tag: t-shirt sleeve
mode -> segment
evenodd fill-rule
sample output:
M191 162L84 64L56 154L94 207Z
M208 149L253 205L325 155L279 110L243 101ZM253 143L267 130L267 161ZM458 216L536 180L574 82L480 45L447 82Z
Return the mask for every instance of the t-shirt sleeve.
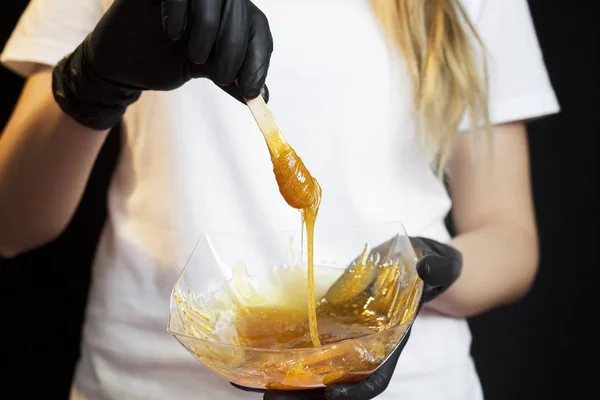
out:
M15 27L0 56L0 63L20 76L27 77L31 74L37 64L53 66L66 55L72 52L93 29L103 14L103 10L101 0L31 0Z
M489 109L492 124L496 124L536 118L556 113L561 110L549 78L530 12L527 0L466 0L465 7L486 49L488 69L489 89ZM470 121L465 117L460 126L461 130L468 130Z

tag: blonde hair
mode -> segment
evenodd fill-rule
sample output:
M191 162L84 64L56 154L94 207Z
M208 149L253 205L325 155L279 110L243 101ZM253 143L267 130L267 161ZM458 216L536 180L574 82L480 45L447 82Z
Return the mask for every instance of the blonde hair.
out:
M396 49L402 53L412 82L414 107L417 116L424 145L432 161L434 170L442 177L451 154L451 149L464 114L468 114L473 138L477 141L476 131L481 132L482 126L488 133L490 124L487 100L487 78L484 47L474 27L470 21L459 0L372 0L375 12L385 32Z

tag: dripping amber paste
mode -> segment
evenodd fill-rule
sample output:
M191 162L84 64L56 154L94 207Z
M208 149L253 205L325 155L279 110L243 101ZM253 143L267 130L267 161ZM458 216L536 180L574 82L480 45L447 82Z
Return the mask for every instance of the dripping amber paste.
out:
M278 155L272 154L273 170L282 196L290 206L301 211L302 221L306 228L307 238L308 289L308 307L309 327L311 339L314 346L321 346L317 324L316 304L314 284L314 228L321 200L322 190L316 179L313 178L294 150L289 147Z

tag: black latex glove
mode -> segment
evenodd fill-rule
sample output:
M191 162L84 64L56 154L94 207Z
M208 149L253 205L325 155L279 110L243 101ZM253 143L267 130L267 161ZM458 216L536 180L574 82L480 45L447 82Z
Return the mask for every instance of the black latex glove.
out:
M423 293L420 306L424 303L429 302L441 294L458 279L462 271L462 254L454 248L431 239L419 237L412 237L411 242L419 258L416 267L418 273L420 277L424 282Z
M302 391L283 391L269 390L265 391L249 389L235 385L238 389L256 392L264 392L264 400L370 400L375 398L385 391L392 377L401 354L410 336L411 330L409 329L397 348L387 361L376 371L359 383L351 384L334 385L321 389ZM462 256L460 252L453 248L430 239L418 237L412 237L411 242L419 258L416 266L418 274L424 282L423 295L417 313L421 308L423 304L432 300L438 296L454 283L460 275L462 268Z
M73 53L61 61L53 70L53 88L54 96L62 110L80 123L93 129L104 130L116 125L129 105L136 101L143 90L174 90L193 78L209 78L235 98L243 102L243 98L254 98L261 94L268 99L265 83L273 46L271 33L266 16L248 0L115 0L93 31Z

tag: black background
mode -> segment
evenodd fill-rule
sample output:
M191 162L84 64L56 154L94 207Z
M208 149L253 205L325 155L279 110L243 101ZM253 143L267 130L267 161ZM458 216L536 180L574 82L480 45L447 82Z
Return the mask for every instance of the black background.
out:
M531 9L551 78L562 108L561 113L529 124L535 204L541 240L542 256L539 274L532 290L520 303L485 314L470 321L474 337L472 349L488 400L562 399L595 398L593 374L596 350L591 324L598 315L592 300L598 264L597 219L598 204L597 187L596 138L598 134L597 20L593 11L594 1L530 0ZM80 331L89 281L90 263L105 214L107 185L119 151L118 129L112 132L101 153L76 216L65 233L54 242L40 249L11 260L0 260L0 389L4 393L15 390L20 398L67 399L75 361L78 356ZM20 78L0 68L0 127L5 124L23 83ZM5 42L26 4L26 0L0 1L0 47Z

